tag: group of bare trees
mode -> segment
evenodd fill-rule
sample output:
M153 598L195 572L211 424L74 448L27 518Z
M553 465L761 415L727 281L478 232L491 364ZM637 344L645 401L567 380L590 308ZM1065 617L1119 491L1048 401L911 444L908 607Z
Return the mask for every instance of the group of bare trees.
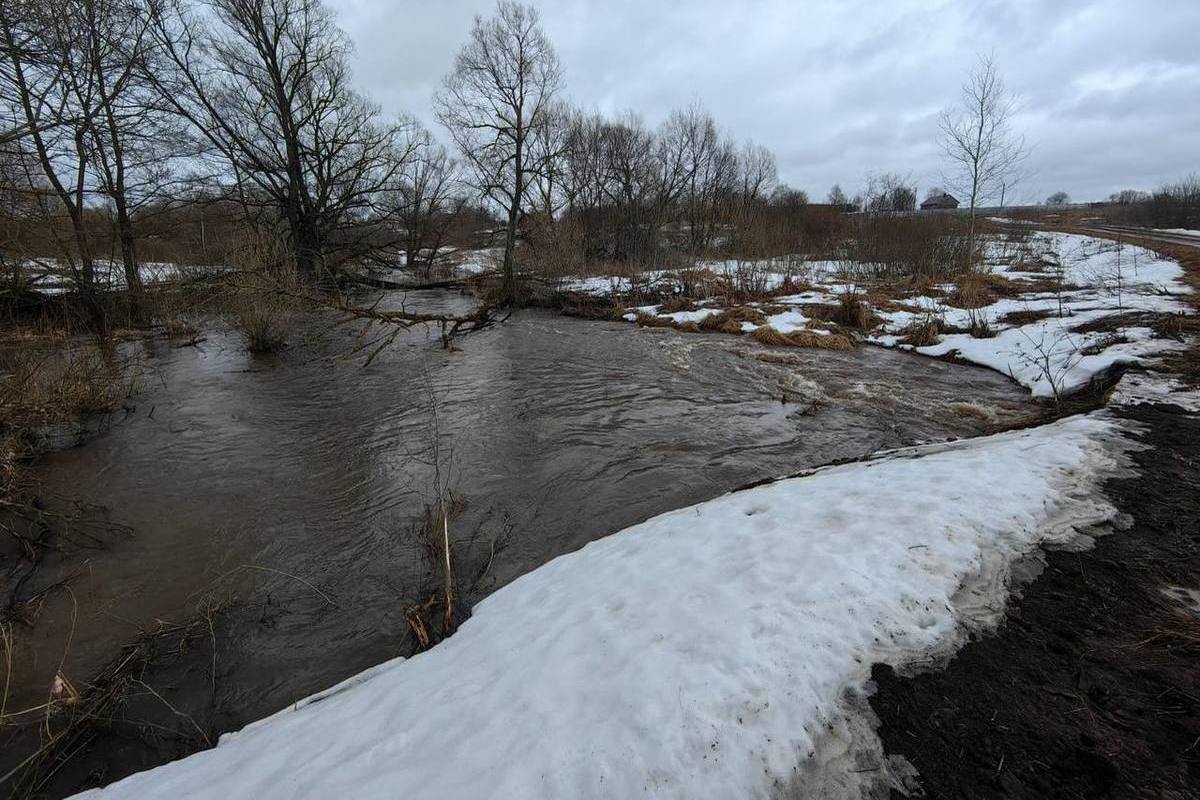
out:
M1105 209L1104 215L1109 221L1132 225L1169 229L1200 230L1200 175L1194 174L1174 183L1165 185L1152 192L1128 189L1115 193L1108 198L1109 208Z
M135 222L139 209L159 193L167 180L165 166L175 140L146 79L152 64L148 16L123 0L14 0L0 6L0 109L6 116L1 126L9 132L3 146L5 162L16 167L9 175L9 191L26 194L30 207L47 216L66 218L60 229L62 259L86 305L95 311L96 254L89 231L89 205L101 197L119 243L125 282L134 304L142 291L135 246Z
M675 111L654 130L631 112L612 119L574 109L561 100L564 80L560 62L533 9L511 2L500 2L493 18L478 18L435 102L437 114L469 167L468 178L476 193L497 207L506 221L503 264L505 297L512 298L516 247L534 219L577 231L572 241L582 259L653 264L665 240L676 234L688 250L699 253L728 232L735 216L749 207L766 202L778 182L775 160L769 149L750 143L738 146L722 133L714 119L697 103Z
M400 247L411 262L441 238L441 219L463 205L455 161L412 118L386 119L379 108L352 87L348 65L350 44L320 0L7 0L0 8L0 147L7 190L30 198L23 211L35 210L57 232L57 256L84 302L95 305L99 264L119 259L132 308L142 292L137 245L148 216L206 195L213 202L238 202L249 224L265 228L285 243L287 266L308 278L323 279L345 261L381 247ZM97 252L97 211L102 211L119 245L119 254Z
M772 197L777 181L774 156L760 145L733 143L697 103L677 111L653 130L632 113L609 119L575 110L562 100L564 80L560 62L533 8L501 1L492 17L479 17L435 100L435 112L457 151L453 156L411 117L390 118L353 87L348 66L350 44L321 0L10 0L0 10L0 146L7 190L19 191L56 234L57 256L81 297L91 303L118 257L132 309L142 292L138 246L151 216L188 202L237 203L248 226L269 231L283 243L287 268L312 281L327 278L347 262L380 254L413 266L431 263L456 215L474 201L495 210L504 223L503 298L515 298L516 250L538 219L578 231L581 257L646 263L654 260L665 238L698 252L730 234L733 218ZM119 243L119 253L101 251L100 241ZM775 199L793 204L803 197L793 193Z
M667 247L695 254L747 237L769 207L775 217L808 204L804 193L779 185L775 157L765 146L734 142L698 102L678 109L653 128L632 112L611 118L575 109L565 102L563 68L532 7L501 0L490 17L478 17L433 105L456 151L453 156L411 117L390 118L353 87L348 65L350 44L321 0L6 0L0 8L0 154L5 176L42 216L59 221L57 244L75 286L86 300L96 295L97 264L120 261L132 308L141 292L138 245L149 218L184 203L235 203L250 227L268 230L282 243L283 267L312 282L330 277L346 263L376 256L414 266L431 264L454 219L470 202L485 205L504 221L503 301L515 300L519 245L533 251L567 240L579 260L656 264ZM965 86L963 107L942 118L946 148L969 195L972 226L978 201L1011 179L1024 151L1008 130L1014 106L988 59ZM906 177L881 173L854 202L872 213L914 209L916 190ZM99 253L96 243L96 210L102 214L120 253ZM828 202L841 210L851 203L835 185ZM537 241L536 231L555 231Z
M665 244L696 254L736 235L738 218L771 201L796 203L796 195L777 194L778 176L774 156L767 148L748 142L740 146L722 134L713 117L696 103L673 112L654 130L631 112L610 120L597 115L575 115L564 142L559 191L564 220L580 227L587 259L655 264Z

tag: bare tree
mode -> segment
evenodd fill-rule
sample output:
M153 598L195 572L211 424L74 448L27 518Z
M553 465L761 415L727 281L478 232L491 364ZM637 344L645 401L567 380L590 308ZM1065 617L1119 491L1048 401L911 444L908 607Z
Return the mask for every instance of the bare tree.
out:
M658 133L658 147L664 205L676 197L682 204L689 235L689 244L693 254L709 246L721 202L734 195L739 177L736 151L733 146L723 139L712 116L697 102L686 107L672 111Z
M402 229L401 241L407 267L423 265L427 275L435 261L449 228L466 203L459 193L460 185L459 165L448 154L443 146L435 141L427 130L421 129L416 132L415 156L406 162L399 177L399 187L396 194L401 206L397 217Z
M554 48L540 26L537 12L531 7L501 0L493 18L476 17L469 40L456 57L454 69L447 75L434 103L437 116L447 129L469 167L480 196L502 208L507 224L504 250L502 300L511 304L516 301L514 258L519 226L534 176L542 175L546 166L529 147L538 130L556 121L554 100L562 85L562 71Z
M1070 202L1070 197L1066 192L1061 191L1051 194L1046 201L1046 205L1055 207L1068 205Z
M93 322L103 325L104 319L96 296L95 258L85 216L88 186L88 135L98 110L90 95L90 82L81 84L72 59L74 44L64 39L67 8L23 0L0 3L0 47L5 61L0 76L0 102L16 112L6 129L23 131L29 140L35 163L47 185L46 190L36 194L44 218L54 220L60 207L69 220L70 240L59 238L55 227L59 250ZM27 185L32 189L36 183L35 175L27 174Z
M154 36L173 68L150 74L167 102L208 144L245 204L266 208L283 223L294 268L307 277L325 276L344 259L362 253L379 227L383 211L377 204L412 153L411 121L382 122L378 108L351 88L348 61L350 44L320 0L206 0L198 7L189 0L171 0L172 5L153 16Z
M738 159L741 172L741 191L743 202L753 203L767 198L778 185L778 170L774 153L767 147L747 141L743 146Z
M827 204L835 206L845 206L850 202L839 184L835 184L831 189L827 197Z
M896 173L883 172L868 174L867 185L864 192L865 200L864 210L879 213L910 211L915 210L916 200L916 190L912 183L911 176L903 176Z
M1012 131L1012 121L1018 109L1017 99L1006 87L991 56L981 57L962 88L961 103L942 112L940 122L943 149L953 168L947 180L969 198L968 250L968 268L973 270L975 254L976 212L981 202L1011 187L1027 154L1024 138Z

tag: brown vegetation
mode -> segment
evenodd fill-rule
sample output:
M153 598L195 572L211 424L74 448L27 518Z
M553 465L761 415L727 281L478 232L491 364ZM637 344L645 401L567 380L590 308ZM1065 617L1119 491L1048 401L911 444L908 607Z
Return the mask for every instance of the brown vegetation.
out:
M762 325L751 333L752 338L765 345L779 347L793 347L842 351L852 350L855 346L853 341L846 336L835 334L822 335L806 330L797 331L785 334L768 325Z
M699 329L710 332L717 331L728 333L742 333L742 322L749 322L759 326L765 323L767 318L766 314L760 309L748 306L735 306L705 317L699 324Z
M914 321L900 332L900 343L914 347L927 347L938 343L940 335L943 331L943 323L939 317L929 316L922 320Z
M969 266L973 261L968 251L968 233L961 220L949 215L911 216L868 215L859 219L853 239L845 255L847 262L845 268L850 277L858 281L912 279L930 281L953 280L970 271Z

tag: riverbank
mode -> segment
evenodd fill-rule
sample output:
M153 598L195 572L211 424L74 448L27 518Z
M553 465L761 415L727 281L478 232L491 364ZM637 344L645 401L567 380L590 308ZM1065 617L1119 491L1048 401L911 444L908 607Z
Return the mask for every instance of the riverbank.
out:
M1200 783L1200 591L1195 579L1200 572L1200 480L1197 476L1200 429L1196 399L1200 358L1195 342L1165 358L1166 375L1148 376L1145 389L1117 389L1131 403L1118 410L1140 447L1131 454L1136 474L1109 481L1104 493L1130 522L1128 530L1102 538L1087 552L1047 552L1039 575L1015 597L998 632L967 645L944 670L903 678L882 664L873 672L877 690L870 703L880 719L884 750L913 764L927 797L1185 798L1194 796ZM1137 244L1161 249L1184 266L1183 280L1194 286L1200 277L1200 250L1141 238Z
M899 451L738 492L662 515L554 560L489 596L451 639L421 655L384 664L224 739L215 748L87 795L93 797L357 796L368 799L423 794L440 797L762 797L850 797L913 779L902 763L883 757L864 702L872 663L938 663L954 652L969 631L989 627L1001 611L1012 565L1048 543L1069 545L1113 520L1115 511L1099 492L1103 480L1124 471L1121 424L1101 411L1026 430Z
M355 337L321 319L297 319L293 348L267 355L248 353L241 333L210 323L189 347L156 338L131 342L148 376L140 393L82 446L56 451L34 465L44 496L76 498L101 508L128 532L106 549L50 558L41 577L46 586L72 575L69 587L49 593L29 626L17 625L9 713L42 705L59 670L85 696L116 665L129 690L98 720L56 697L53 729L74 718L81 723L69 763L50 753L28 784L51 797L106 783L212 745L216 738L388 659L420 650L404 611L428 601L436 576L419 533L433 483L432 418L437 413L443 462L460 503L451 521L459 612L542 563L658 514L713 498L738 486L886 449L968 437L1025 423L1042 412L1020 389L993 372L871 348L842 353L779 352L744 339L640 331L622 322L579 321L528 309L447 349L415 329L367 366L346 357ZM41 714L18 716L1 744L2 774L41 743ZM409 308L453 310L471 302L448 292L407 295ZM126 653L137 655L129 675Z
M1200 781L1200 602L1196 577L1200 572L1200 472L1200 419L1169 406L1141 406L1122 410L1120 416L1136 426L1131 435L1141 446L1131 454L1137 476L1113 479L1104 486L1105 495L1131 522L1129 529L1100 538L1088 552L1046 552L1040 575L1013 599L998 632L966 646L943 670L903 679L885 664L875 667L872 707L879 716L884 750L913 764L927 798L1182 798L1194 796Z
M1038 390L1040 372L1019 370L1029 352L1010 345L1014 335L1031 342L1038 329L1084 343L1077 351L1049 353L1048 372L1066 380L1054 385L1073 388L1114 379L1124 365L1161 370L1166 360L1189 357L1184 338L1189 318L1180 315L1182 289L1174 284L1180 274L1177 265L1134 255L1140 283L1123 278L1117 293L1102 285L1060 287L1051 297L1021 296L963 309L952 304L961 300L961 287L939 287L938 324L928 345L886 341L888 325L899 331L932 317L932 310L910 297L904 306L878 297L864 320L878 324L856 335L891 348L947 348L942 355L972 349L957 342L982 342L982 352L1009 359L991 372L933 359L916 359L880 348L795 348L800 334L817 341L841 335L816 307L839 308L844 297L859 293L827 286L794 293L794 303L781 294L776 308L757 306L757 313L769 322L728 319L742 331L769 327L794 348L787 352L735 336L695 337L688 333L730 309L703 305L684 311L638 308L633 318L668 318L674 330L638 331L622 323L565 321L541 312L528 312L493 330L474 335L459 349L430 349L431 341L402 341L378 362L331 381L346 344L331 340L327 352L312 351L313 336L303 350L264 361L223 345L219 336L182 354L196 363L163 382L177 398L159 407L151 397L148 415L133 414L126 429L108 433L110 442L68 456L79 463L60 477L70 484L93 472L104 477L96 490L113 493L118 507L138 509L138 528L154 529L154 519L188 520L176 530L151 536L144 551L151 560L135 566L137 575L176 574L155 567L183 542L189 549L189 569L208 559L210 576L220 563L240 571L260 568L277 578L237 599L232 619L209 627L211 652L202 645L185 661L184 680L174 685L178 670L144 681L148 686L185 685L183 700L169 694L163 707L181 711L210 743L217 733L236 729L310 693L400 653L414 652L406 603L421 601L430 576L414 536L396 535L419 520L428 496L421 488L429 477L407 469L414 463L429 465L429 440L423 436L435 409L442 429L456 431L450 446L470 473L464 491L467 517L455 520L455 530L471 531L458 578L468 588L459 601L468 605L500 588L495 598L560 562L535 567L604 534L621 531L605 540L626 538L649 515L719 495L721 490L750 482L758 487L731 496L741 502L765 489L762 479L843 458L854 460L876 450L953 437L961 426L965 435L1021 426L1021 410L986 401L993 382L1018 390L995 373L1006 373L1049 399L1059 393ZM798 733L772 728L773 749L749 740L724 712L732 700L701 716L719 735L714 740L733 742L734 754L712 774L695 768L694 775L714 775L732 792L753 796L768 785L770 791L811 791L814 785L841 792L858 785L912 787L915 779L899 752L884 751L890 741L876 738L865 702L873 662L911 669L914 664L941 665L969 634L994 627L1003 604L1010 570L1046 543L1085 543L1078 528L1116 518L1096 487L1121 475L1126 425L1094 413L1023 431L976 439L962 445L925 446L807 475L774 487L795 512L781 516L769 506L751 508L752 523L735 514L696 539L724 548L723 535L744 537L746 592L709 599L718 605L696 618L710 621L747 601L752 604L727 621L736 637L748 618L770 630L782 624L794 641L784 647L809 646L816 641L831 652L780 653L779 658L796 669L821 672L809 687L808 706L783 706L782 716L803 730L813 754L792 767L801 777L787 773L778 754L765 756L771 764L767 784L753 783L744 764L789 743L796 747ZM794 559L790 570L821 590L808 601L837 600L846 582L888 572L882 592L899 591L895 596L854 595L847 612L871 628L881 624L890 644L825 636L825 631L847 628L846 620L829 617L814 630L796 629L810 623L805 604L786 612L779 610L793 601L777 583L775 559ZM159 747L127 736L136 720L120 719L126 733L90 744L83 761L58 773L69 780L60 791L107 783L138 767L147 767L206 745L196 736ZM657 584L666 595L647 596L635 605L663 604L660 629L675 618L680 626L671 638L703 649L708 641L722 653L746 650L756 659L757 642L725 641L705 628L688 634L687 619L667 588L706 566L690 560L668 575L654 571L674 557L662 557L621 567ZM455 712L438 724L450 730L484 728L452 682L429 708L394 709L389 719L404 717L417 727L437 721L441 704ZM1182 399L1184 385L1157 372L1129 372L1112 394L1121 407L1140 397ZM631 709L627 719L597 724L597 735L574 727L563 734L566 745L586 739L603 739L606 747L641 750L644 732L621 725L647 726L646 721ZM735 696L757 691L774 695L797 678L766 675L752 687L738 686L742 671L759 672L758 662L739 665L724 654L700 659L735 671L716 680ZM186 491L167 493L168 503L142 509L138 498L146 495L138 476L153 474L164 446L172 448L171 470ZM540 686L554 683L560 674L619 674L637 659L582 668L571 659L611 656L571 647L563 662L547 657ZM555 595L554 609L577 626L600 625L587 641L611 641L610 622L634 639L642 635L642 624L615 624L585 596L580 601L593 611L572 616ZM222 527L218 511L231 505L211 502L224 495L258 515L223 533L226 546L242 546L222 553L204 551L205 530ZM703 792L677 777L663 782L649 759L642 764L646 785L660 794ZM103 598L103 614L116 619L114 601L144 613L146 598L165 596L142 585L139 592ZM492 636L526 638L526 613L491 619ZM512 777L523 789L535 790L521 771L529 765L482 765L479 773ZM665 656L650 671L692 669L699 649ZM813 542L849 535L856 543L827 542L817 550L833 558L814 574L810 568ZM261 479L264 456L279 496L258 493L251 502L245 492ZM510 495L530 485L547 489L507 507L477 500ZM953 314L984 316L994 335L980 335L953 321ZM911 595L912 582L934 579L946 601ZM947 550L910 537L943 528L954 544ZM966 516L958 506L994 490L1002 495L979 507L983 516ZM397 395L429 397L431 406L406 411L395 404ZM464 665L475 661L460 632L430 653L467 648ZM875 540L881 529L912 541L904 553L892 552L895 542ZM895 374L868 372L878 359L904 362ZM383 794L410 778L390 771L378 786ZM413 664L390 664L400 687L407 685ZM936 558L911 575L911 559L928 548ZM661 753L661 763L680 764L696 754L688 751ZM634 584L624 579L596 586L596 591L621 593ZM898 621L871 611L898 605L909 615ZM323 409L345 409L336 430L330 430ZM897 471L895 488L878 480L881 464ZM183 598L193 598L196 593L177 575L170 582ZM501 722L524 712L503 704L492 710ZM369 748L387 738L386 732L368 732L359 745ZM724 498L674 514L705 516L708 504L722 507ZM1070 467L1055 460L1064 453L1080 455L1084 467ZM665 719L650 726L656 734L680 728ZM365 505L362 509L336 510L344 497ZM508 465L513 485L506 488L496 463ZM935 380L944 374L956 391L939 392ZM561 697L554 706L568 708L587 697ZM552 646L536 635L525 643L534 650ZM865 420L871 430L861 448L855 442ZM835 489L809 497L810 488L832 482ZM502 682L482 674L472 685L482 687ZM591 685L581 677L569 683L586 695ZM966 582L977 596L965 597L952 589ZM488 704L492 695L480 688L472 702ZM703 578L707 585L731 582L722 574ZM653 703L633 697L629 709L653 707ZM447 752L462 755L462 743L444 742ZM1095 256L1112 250L1087 252L1083 260L1095 269ZM407 390L397 386L398 375L414 378ZM1027 471L1034 484L1010 485ZM153 793L155 777L135 779ZM653 651L654 645L632 646L626 653ZM513 516L526 506L536 509L527 519ZM481 444L502 445L502 453L489 453ZM596 465L611 457L615 463L597 473ZM735 558L722 550L718 568ZM535 696L522 708L537 708L543 701ZM650 689L666 680L649 674ZM610 705L611 695L593 699L601 706ZM339 387L352 388L353 398L342 397ZM1082 513L1085 508L1104 508L1104 514ZM606 794L619 769L610 769ZM962 536L976 544L961 551ZM202 502L200 507L188 507L185 497ZM537 624L535 629L558 630L553 624ZM78 641L89 645L87 625ZM247 442L257 448L255 453L241 452ZM609 759L613 765L629 760L615 755ZM1065 440L1055 436L1061 430L1073 431ZM430 760L418 754L401 762ZM308 399L303 407L294 406L297 396ZM830 735L813 733L830 724ZM569 761L578 755L572 750L561 757ZM579 638L560 631L559 640ZM519 696L523 688L513 687L508 695ZM458 662L441 673L458 672ZM829 614L841 614L848 609L830 608ZM1177 330L1164 324L1178 318ZM279 755L288 764L295 753ZM642 524L653 528L659 516ZM1058 517L1063 502L1071 507ZM1059 402L1058 415L1069 410Z

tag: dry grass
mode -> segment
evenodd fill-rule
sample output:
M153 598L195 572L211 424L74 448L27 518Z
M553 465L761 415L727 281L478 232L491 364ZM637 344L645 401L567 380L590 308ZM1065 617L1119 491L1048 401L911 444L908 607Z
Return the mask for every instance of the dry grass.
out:
M854 342L846 336L834 334L823 335L807 330L803 330L785 334L768 325L761 325L750 335L757 341L768 346L785 347L793 347L839 351L845 351L854 349Z
M1027 280L1015 280L1000 274L985 272L980 272L962 277L958 282L955 290L945 297L946 304L959 308L974 309L993 304L999 300L1017 298L1025 295L1055 293L1078 288L1069 284L1060 284L1052 279L1031 281Z
M691 298L683 295L679 295L668 299L661 304L658 309L658 313L668 313L687 312L696 310L697 306L696 302Z
M744 332L742 323L738 321L730 319L725 322L717 329L720 333L732 335L742 335Z
M121 369L114 355L103 353L95 346L84 345L58 350L32 350L24 348L0 352L0 407L4 424L46 425L67 420L85 414L111 411L128 390L122 379Z
M88 546L98 546L103 540L89 530L88 509L77 503L70 512L50 512L39 497L38 485L27 468L30 461L44 446L46 435L53 427L74 424L84 416L109 413L137 390L142 373L137 362L126 363L92 345L79 344L64 340L59 348L20 348L0 350L0 532L15 549L6 575L5 594L0 619L22 616L30 598L22 596L23 586L49 548L62 549L52 539L63 539ZM110 527L102 523L96 528L102 536Z
M859 294L852 292L845 292L839 296L839 303L828 320L848 328L862 332L869 331L879 323L879 319L873 313L869 304Z
M707 317L698 324L702 331L732 333L742 333L741 323L746 321L759 326L766 322L766 314L760 309L748 306L734 306Z
M926 319L915 321L901 331L900 343L916 347L927 347L938 343L943 327L940 319L933 317L927 317Z
M253 353L274 353L286 348L295 321L296 309L295 303L283 295L275 292L251 290L240 296L235 305L234 317L235 325L244 337L247 350Z
M1179 338L1187 334L1200 333L1200 316L1181 312L1162 314L1157 316L1151 325L1157 336Z
M676 328L676 323L672 319L651 314L641 311L637 311L635 323L640 327L661 328Z
M1016 326L1024 326L1053 316L1057 313L1052 309L1043 309L1041 310L1021 310L1008 313L1002 316L1000 321L1006 324Z
M13 798L42 797L48 781L70 761L86 751L91 742L104 730L118 725L127 730L156 730L155 736L169 735L190 743L189 750L212 746L212 738L193 718L175 707L157 690L147 682L152 666L180 658L196 641L213 640L214 619L221 611L220 605L202 603L195 618L183 625L158 620L155 628L144 632L93 678L77 687L60 670L46 703L28 709L8 710L0 718L0 729L9 727L27 740L32 739L29 755L0 780L9 786ZM163 708L162 721L130 719L128 709L131 697L153 697Z

